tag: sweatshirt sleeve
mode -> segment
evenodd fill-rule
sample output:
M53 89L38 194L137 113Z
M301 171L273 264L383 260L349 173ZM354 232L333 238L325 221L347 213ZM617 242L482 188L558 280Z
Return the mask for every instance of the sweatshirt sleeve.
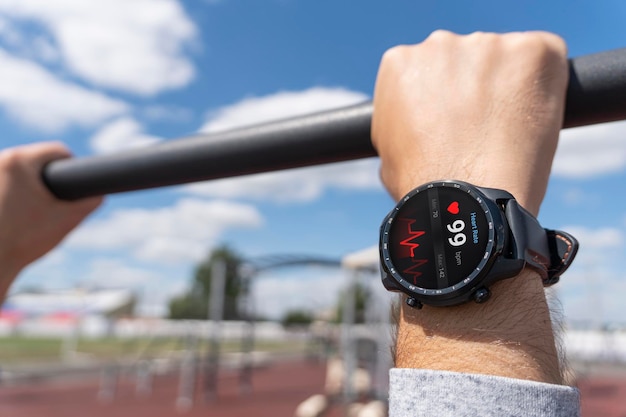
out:
M468 374L420 369L392 368L390 372L389 407L389 417L429 416L438 417L473 417L477 416L486 417L580 417L580 403L578 390L571 387L488 375Z

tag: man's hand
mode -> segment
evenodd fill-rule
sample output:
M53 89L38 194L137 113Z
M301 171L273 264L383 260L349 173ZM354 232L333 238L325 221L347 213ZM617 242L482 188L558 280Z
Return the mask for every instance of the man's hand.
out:
M544 32L515 33L502 35L479 33L462 36L439 30L419 45L395 47L386 53L380 67L375 91L372 130L373 143L381 158L381 176L386 187L396 200L417 186L430 181L452 179L467 181L478 186L504 189L512 193L524 208L536 215L544 196L562 122L568 74L565 43L558 37ZM560 370L548 308L540 277L527 268L520 276L502 281L492 286L492 298L484 304L471 303L453 307L425 307L418 311L404 305L399 319L396 366L488 374L548 382L561 382Z
M506 34L502 35L479 33L463 36L437 30L420 45L396 47L388 51L382 59L375 90L372 129L373 143L382 159L382 180L396 201L414 187L433 180L448 179L465 180L479 186L508 189L527 210L536 215L544 195L562 123L568 75L565 43L558 37L544 32Z
M69 157L71 153L60 143L41 143L8 149L0 151L0 271L0 300L2 300L13 280L24 267L45 254L55 246L76 226L101 203L102 198L92 198L75 202L67 202L56 199L45 187L42 181L41 174L44 165L52 160Z

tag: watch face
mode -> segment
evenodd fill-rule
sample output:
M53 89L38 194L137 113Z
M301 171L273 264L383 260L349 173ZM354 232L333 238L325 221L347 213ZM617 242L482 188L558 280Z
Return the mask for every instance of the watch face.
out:
M396 280L411 291L426 294L446 294L459 289L473 281L479 275L489 260L491 251L494 246L494 226L491 212L482 195L473 187L467 184L455 182L439 182L425 185L413 191L398 204L383 225L381 232L383 255L383 261Z

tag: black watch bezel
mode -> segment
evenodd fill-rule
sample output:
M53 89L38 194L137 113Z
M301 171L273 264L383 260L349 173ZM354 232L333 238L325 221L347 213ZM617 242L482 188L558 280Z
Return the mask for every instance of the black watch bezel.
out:
M470 300L475 292L482 287L491 283L490 274L495 261L503 252L507 244L508 230L506 219L497 203L485 195L480 188L466 182L450 180L432 182L419 186L404 196L383 220L380 230L380 254L383 277L383 283L388 290L403 292L424 304L445 306L460 304ZM421 288L408 281L394 266L390 252L392 246L389 241L391 229L401 208L410 200L421 193L426 192L435 187L443 187L455 189L460 192L469 194L479 205L484 212L489 227L488 232L488 239L483 257L477 261L477 265L470 274L452 286L437 289Z

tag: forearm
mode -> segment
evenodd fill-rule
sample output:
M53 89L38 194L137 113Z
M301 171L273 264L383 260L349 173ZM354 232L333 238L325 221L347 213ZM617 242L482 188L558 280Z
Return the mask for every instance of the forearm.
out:
M402 368L421 368L492 375L552 383L562 383L561 371L548 307L541 280L537 274L527 269L518 277L499 282L492 287L492 298L485 304L470 303L454 307L442 308L426 306L419 311L403 304L399 320L397 343L396 366Z
M381 177L390 194L397 200L416 187L436 180L461 180L477 186L506 190L527 210L536 216L544 196L562 122L567 76L566 46L560 37L544 33L518 33L501 35L478 33L467 36L459 36L445 32L435 32L421 44L394 48L385 54L379 71L374 97L372 140L381 158ZM396 363L399 368L422 368L494 375L554 383L561 383L559 360L541 276L526 268L518 277L506 279L490 286L491 298L483 304L469 303L460 306L434 307L427 305L419 311L403 304L399 320Z
M2 258L0 255L0 305L3 303L13 282L19 274L19 269L12 266L10 262L2 262Z

